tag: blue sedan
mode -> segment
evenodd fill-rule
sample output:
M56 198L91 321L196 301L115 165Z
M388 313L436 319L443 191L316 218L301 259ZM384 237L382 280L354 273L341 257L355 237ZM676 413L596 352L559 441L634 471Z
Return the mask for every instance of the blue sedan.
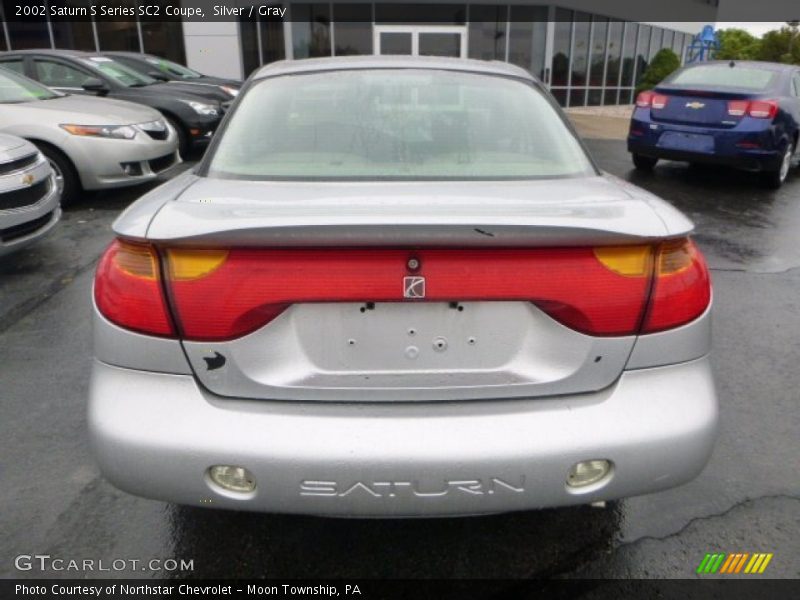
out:
M654 89L638 94L627 141L636 169L648 171L653 169L659 159L726 165L758 172L768 187L777 188L785 182L791 166L798 160L798 133L800 129L800 70L797 66L763 62L727 61L712 61L682 68L671 75Z

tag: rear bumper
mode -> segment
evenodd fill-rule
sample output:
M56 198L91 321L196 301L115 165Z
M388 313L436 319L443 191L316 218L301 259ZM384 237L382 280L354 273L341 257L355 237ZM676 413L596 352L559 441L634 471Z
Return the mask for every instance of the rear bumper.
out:
M629 152L656 158L671 160L723 165L753 171L774 170L779 167L783 155L780 138L767 121L755 123L751 120L743 121L735 127L729 129L711 128L660 122L650 119L648 110L639 108L634 113L627 142ZM661 142L665 133L697 135L713 139L713 147L692 148L690 143L686 148L665 147ZM740 144L751 145L757 144L757 147L744 147Z
M782 154L777 151L765 151L759 150L743 151L738 154L726 154L695 152L661 148L641 142L635 139L629 138L628 147L629 152L660 159L727 166L750 171L763 171L776 170L780 165Z
M697 476L711 456L719 412L708 358L671 366L625 372L615 384L600 392L544 399L378 405L230 400L214 396L199 387L192 376L159 374L94 363L89 403L89 427L95 454L105 477L120 488L137 495L184 504L257 511L352 516L422 516L480 514L579 504L643 494L679 485ZM245 465L256 477L257 491L241 499L215 489L204 473L215 464ZM573 492L564 484L569 469L576 461L608 458L614 466L610 477L583 490Z

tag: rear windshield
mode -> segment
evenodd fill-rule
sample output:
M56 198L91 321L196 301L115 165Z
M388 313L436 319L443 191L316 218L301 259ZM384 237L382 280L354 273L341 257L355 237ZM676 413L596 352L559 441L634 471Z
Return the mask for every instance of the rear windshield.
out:
M770 88L776 75L776 71L746 67L731 67L727 65L707 65L692 67L679 72L665 82L671 85L685 86L720 87L743 89L755 91L765 91Z
M274 180L287 179L343 179L347 180L404 179L414 180L525 179L579 176L595 172L580 145L543 94L527 83L501 77L432 70L400 69L343 71L274 77L255 84L241 100L208 163L209 177Z

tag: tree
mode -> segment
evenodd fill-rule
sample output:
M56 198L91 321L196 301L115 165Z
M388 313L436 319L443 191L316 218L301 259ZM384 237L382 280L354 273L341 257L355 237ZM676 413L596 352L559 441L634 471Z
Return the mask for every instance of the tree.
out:
M721 60L754 60L758 58L761 43L760 39L742 29L733 28L719 30L717 33L720 44L720 49L715 53L715 58Z
M668 48L663 48L656 53L644 72L642 77L636 88L636 95L641 91L653 88L665 78L680 67L680 60L675 52Z
M762 37L757 59L767 61L800 64L800 41L793 39L798 34L791 27L783 27L779 30L773 30L765 33Z

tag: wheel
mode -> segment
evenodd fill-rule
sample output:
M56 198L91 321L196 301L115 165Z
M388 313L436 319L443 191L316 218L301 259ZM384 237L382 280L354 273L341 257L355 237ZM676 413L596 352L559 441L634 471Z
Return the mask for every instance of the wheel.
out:
M641 171L652 171L658 161L658 159L634 153L632 156L633 163L635 168Z
M777 189L781 187L787 178L792 162L794 148L792 144L787 143L782 159L777 169L761 173L762 182L764 186L770 189Z
M60 193L62 206L68 205L76 200L81 191L81 186L76 172L72 164L66 156L58 150L50 146L40 145L39 149L48 161L53 171L55 178L56 186Z
M181 158L186 158L189 150L189 139L186 131L181 124L177 122L177 120L169 116L165 116L166 119L171 127L176 131L178 142L178 151Z

